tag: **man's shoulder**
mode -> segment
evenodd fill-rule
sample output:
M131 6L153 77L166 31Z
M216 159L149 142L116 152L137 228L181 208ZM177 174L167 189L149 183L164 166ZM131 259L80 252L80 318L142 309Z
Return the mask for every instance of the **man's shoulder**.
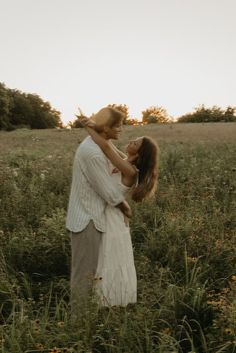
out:
M86 158L92 158L93 156L95 157L104 156L104 155L99 146L94 142L90 136L88 136L83 140L78 149L78 153L81 155L86 156Z

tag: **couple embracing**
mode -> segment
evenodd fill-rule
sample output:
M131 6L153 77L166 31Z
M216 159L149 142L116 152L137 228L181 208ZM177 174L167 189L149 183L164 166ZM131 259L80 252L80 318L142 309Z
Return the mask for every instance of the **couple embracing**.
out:
M72 182L68 208L66 226L71 234L71 248L72 252L71 269L71 301L72 307L80 300L95 294L99 304L103 306L125 306L129 303L135 303L137 299L137 280L129 224L129 219L132 213L130 207L125 198L129 192L134 201L139 202L153 195L156 189L157 181L157 165L158 149L156 144L150 137L141 137L129 142L126 148L127 155L117 149L110 140L118 140L121 130L123 116L122 112L110 107L105 107L90 118L81 117L81 123L87 131L89 136L81 143L76 152L74 160Z

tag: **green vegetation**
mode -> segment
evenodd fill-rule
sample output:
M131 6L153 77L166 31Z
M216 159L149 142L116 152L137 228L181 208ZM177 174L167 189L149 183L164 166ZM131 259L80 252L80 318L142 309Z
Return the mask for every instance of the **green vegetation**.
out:
M142 122L145 124L162 123L166 123L171 122L171 119L167 112L163 107L154 106L147 109L142 112Z
M139 204L132 203L134 214L131 223L131 229L138 280L138 303L124 308L115 307L108 309L98 308L93 299L80 308L77 320L71 321L69 303L69 282L70 250L69 235L65 229L65 218L71 180L71 169L75 150L86 134L84 130L31 130L21 129L10 132L0 132L0 306L0 353L66 352L99 353L231 353L236 352L236 244L235 229L236 191L235 140L236 124L220 124L177 124L136 127L125 126L119 146L124 146L131 136L151 135L157 139L161 149L159 186L155 199Z
M228 106L225 110L217 106L213 106L212 108L207 108L203 105L198 106L200 107L195 108L194 112L190 113L184 115L179 117L176 122L179 123L204 123L225 122L229 123L236 122L236 108L234 107ZM129 109L127 105L117 104L107 105L113 107L123 112L124 116L124 125L136 125L159 124L170 124L174 122L167 112L165 108L161 107L155 106L150 107L142 111L142 119L143 120L139 121L135 118L131 118L129 115ZM73 128L81 127L80 121L76 120L68 124Z
M60 127L63 127L59 112L51 107L50 102L44 102L40 96L36 94L27 94L15 89L10 89L5 86L5 84L0 82L0 130L4 130L11 131L17 128L44 129ZM234 107L228 106L225 110L217 106L213 106L212 108L207 108L203 105L201 105L195 109L193 113L189 113L179 117L176 122L181 123L236 122L236 108ZM152 106L142 111L141 121L137 121L137 117L130 117L129 112L129 107L125 104L109 104L108 107L113 107L121 111L124 115L123 125L133 125L160 124L173 123L173 121L166 109L160 106ZM75 120L68 123L71 128L80 128L81 125L75 114ZM83 114L81 110L79 114Z
M123 122L124 125L133 125L156 124L170 123L171 119L167 112L163 107L153 106L149 108L148 108L142 112L142 121L138 121L136 118L130 117L129 112L129 107L125 104L109 104L108 107L111 107L121 111L122 112L124 117ZM73 128L82 128L81 124L77 118L75 121L69 123L69 125ZM80 114L77 116L82 116L84 112L80 111Z
M234 107L228 106L226 110L224 110L221 108L217 106L213 106L212 108L207 108L203 105L198 106L200 107L195 108L195 110L193 113L189 113L182 116L178 118L178 122L181 123L191 123L212 122L236 122L236 108Z
M5 130L9 131L13 130L17 128L24 127L35 129L45 129L50 128L61 127L62 123L60 119L60 113L51 107L50 102L44 102L38 95L34 94L27 94L17 90L7 88L4 84L0 82L0 130Z

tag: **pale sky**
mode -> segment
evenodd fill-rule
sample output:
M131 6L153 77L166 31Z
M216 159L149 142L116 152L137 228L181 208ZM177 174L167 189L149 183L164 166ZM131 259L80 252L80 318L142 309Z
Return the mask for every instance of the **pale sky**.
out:
M62 119L65 123L73 119L79 105L87 116L112 103L129 105L131 116L141 119L141 111L151 106L163 106L171 116L176 117L191 111L200 104L208 106L218 105L225 109L228 105L236 106L236 0L0 0L0 82L4 82L8 88L15 88L28 93L36 93L62 113Z

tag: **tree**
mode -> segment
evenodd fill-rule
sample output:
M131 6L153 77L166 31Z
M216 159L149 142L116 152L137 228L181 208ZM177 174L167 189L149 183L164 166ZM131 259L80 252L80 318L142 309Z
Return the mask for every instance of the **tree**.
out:
M234 107L228 106L224 113L224 121L227 122L235 122L236 120L236 107Z
M134 118L130 118L126 120L126 124L129 125L139 125L139 121L136 119Z
M27 98L28 98L33 109L33 113L31 119L31 128L39 129L50 128L61 127L62 123L60 119L60 112L52 108L49 102L45 102L36 94L27 94Z
M0 83L0 130L2 129L6 129L6 130L10 128L9 112L10 110L10 98L8 94L8 90L7 89L3 83Z
M84 116L85 116L85 115L80 108L81 107L78 107L79 113L80 114L76 114L76 121L75 119L72 123L71 120L68 124L68 126L70 126L72 128L83 128L83 126L80 121L79 119Z
M49 128L62 127L62 123L60 117L60 112L52 108L49 102L43 101L41 97L35 94L30 94L24 93L18 90L13 90L6 87L4 83L0 83L0 129L9 130L20 127L25 126L33 129L35 128L40 129Z
M236 121L235 111L236 109L229 106L225 111L221 108L217 106L216 105L211 108L206 108L205 105L201 105L197 107L196 107L194 112L186 114L178 118L178 122L181 123L186 123L191 122L191 123L212 122L231 122Z
M170 122L170 118L167 112L163 107L153 106L149 108L148 108L142 112L142 121L144 124L159 123L166 123Z
M30 102L30 101L27 97L27 95L16 90L9 90L9 95L10 93L12 103L11 108L9 113L10 121L13 126L16 126L21 127L19 126L31 127L31 123L33 114L33 108Z

